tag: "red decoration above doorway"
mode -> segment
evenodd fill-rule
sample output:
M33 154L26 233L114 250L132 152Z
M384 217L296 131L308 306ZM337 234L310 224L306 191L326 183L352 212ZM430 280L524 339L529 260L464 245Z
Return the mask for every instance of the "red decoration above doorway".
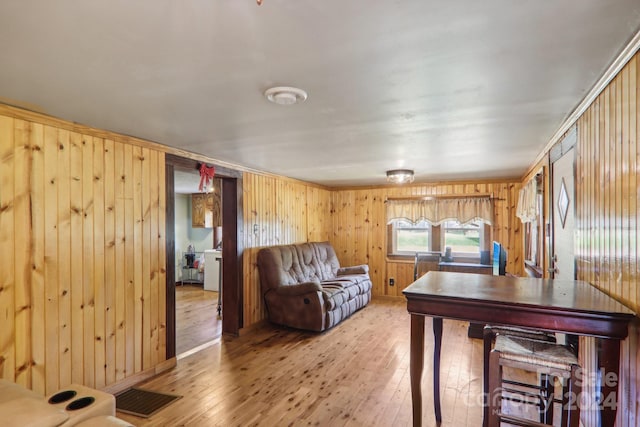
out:
M209 185L213 178L215 174L215 167L213 166L209 167L205 164L201 164L199 168L200 176L199 191L204 191Z

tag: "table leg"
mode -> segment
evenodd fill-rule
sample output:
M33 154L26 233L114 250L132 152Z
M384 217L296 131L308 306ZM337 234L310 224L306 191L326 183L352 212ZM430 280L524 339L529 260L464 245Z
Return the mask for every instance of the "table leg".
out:
M434 408L436 421L438 424L442 422L440 393L440 362L442 338L443 326L443 319L435 317L433 319L434 345L434 370L433 375L434 397Z
M410 375L412 399L413 419L413 426L418 427L422 425L422 404L421 381L423 372L424 358L424 316L411 314L411 332L410 355Z
M601 413L601 426L615 426L618 402L618 387L620 380L620 375L619 371L620 363L620 349L621 341L614 339L601 339L601 354L599 358L599 366L603 375L601 389L603 400Z

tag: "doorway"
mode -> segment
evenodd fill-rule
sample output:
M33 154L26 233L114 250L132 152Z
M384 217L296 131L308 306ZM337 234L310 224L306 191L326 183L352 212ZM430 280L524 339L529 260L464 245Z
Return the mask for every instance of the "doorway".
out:
M190 354L209 345L221 335L221 319L218 314L219 298L219 277L220 251L216 251L216 242L221 240L221 191L220 178L214 178L202 192L199 187L200 176L197 170L186 170L176 167L174 171L174 215L175 219L174 236L176 251L173 266L167 267L175 269L176 295L176 356Z
M223 334L237 336L242 325L242 228L242 173L238 171L224 167L214 165L216 172L215 176L221 179L222 195L222 282L221 287L222 299L221 328ZM174 182L176 170L183 171L197 172L201 163L195 160L172 155L166 153L165 158L166 218L166 265L168 266L166 274L166 310L167 360L176 356L176 272L174 267L176 260L176 251L180 252L184 249L176 247L175 224L176 207Z
M575 204L574 175L575 145L577 136L575 126L551 152L551 175L552 179L551 200L553 224L552 255L551 261L552 275L553 279L561 279L574 280L576 272L575 267Z

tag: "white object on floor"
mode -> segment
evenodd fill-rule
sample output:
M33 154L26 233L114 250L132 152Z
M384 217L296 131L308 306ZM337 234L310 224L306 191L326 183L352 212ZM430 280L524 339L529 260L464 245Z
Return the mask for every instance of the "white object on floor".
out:
M218 250L209 249L204 251L205 262L204 281L204 290L211 291L219 291L220 285L220 281L219 277L221 265L221 261L217 261L218 259L222 260L222 251Z

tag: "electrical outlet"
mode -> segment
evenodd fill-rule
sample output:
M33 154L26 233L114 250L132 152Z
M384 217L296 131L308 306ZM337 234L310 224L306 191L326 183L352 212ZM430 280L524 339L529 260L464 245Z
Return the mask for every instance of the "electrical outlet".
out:
M389 286L393 286L395 285L395 281L394 278L390 278L389 281Z

